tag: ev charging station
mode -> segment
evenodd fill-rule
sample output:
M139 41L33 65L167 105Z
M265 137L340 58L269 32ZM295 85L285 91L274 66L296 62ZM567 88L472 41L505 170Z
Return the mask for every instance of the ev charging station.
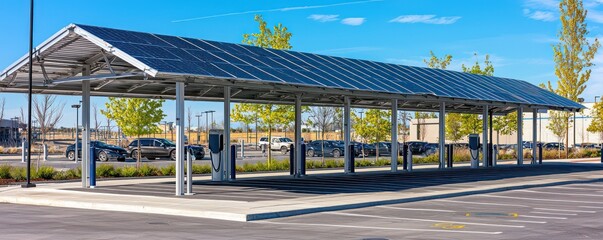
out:
M223 133L225 132L221 129L211 129L209 133L209 146L211 157L212 177L212 181L224 181L226 173L225 172L225 166L222 152L224 147L224 138Z
M479 166L479 152L480 142L480 138L478 134L470 134L469 137L469 147L471 158L471 168L478 168Z

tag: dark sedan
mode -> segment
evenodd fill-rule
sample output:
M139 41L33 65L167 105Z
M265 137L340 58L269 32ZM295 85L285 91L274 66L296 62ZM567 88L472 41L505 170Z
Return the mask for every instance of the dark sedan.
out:
M410 141L406 143L409 145L409 148L413 155L414 154L422 154L424 153L426 149L425 147L428 143L427 142L417 141Z
M107 144L103 142L99 141L91 141L91 145L95 151L96 160L103 161L115 160L120 161L125 161L127 155L127 151L123 148L116 146ZM75 144L71 144L73 145L68 146L65 153L66 157L70 160L75 160ZM78 157L81 157L81 142L78 142Z
M307 144L306 152L307 156L311 157L318 156L332 156L336 158L341 157L344 153L344 145L339 143L336 141L327 140L321 141L323 140L316 140L318 141L313 141Z
M128 151L129 155L133 158L137 158L140 151L141 157L145 157L149 159L153 159L165 157L169 158L172 160L176 160L176 144L166 139L158 138L140 138L142 139L137 139L131 142L128 147ZM205 155L204 148L198 145L189 145L185 147L185 154L188 154L189 151L192 151L195 159L203 159ZM139 146L138 141L140 141L140 149Z

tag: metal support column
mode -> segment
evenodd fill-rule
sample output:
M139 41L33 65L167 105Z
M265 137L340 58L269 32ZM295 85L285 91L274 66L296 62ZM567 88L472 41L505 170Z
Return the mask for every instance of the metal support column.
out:
M230 123L230 115L231 91L231 87L227 86L224 89L224 112L223 116L224 126L224 138L223 136L224 144L224 163L224 168L225 180L234 180L231 176L231 167L232 163L230 162L231 154L236 154L231 151L230 142L230 134L231 130Z
M521 106L517 108L517 164L522 166L523 162L523 114L523 110Z
M391 149L390 153L391 157L391 171L393 172L397 172L398 166L398 157L399 153L398 148L399 144L398 143L398 123L397 119L398 105L398 100L396 99L392 99L391 114Z
M532 164L537 164L537 127L538 123L537 118L538 110L536 109L534 109L532 114L533 114L532 120L533 118L532 135Z
M489 124L488 117L489 109L488 105L485 105L483 109L483 114L482 121L483 125L482 134L482 157L483 161L482 166L485 167L489 167L488 156L489 149L488 140L488 122Z
M346 96L345 98L344 96L344 113L343 117L344 121L343 127L344 135L344 147L345 145L344 154L344 172L347 173L353 173L351 165L355 163L352 162L352 158L351 156L356 153L350 151L351 133L351 126L350 111L351 113L350 104L350 98Z
M446 105L445 107L445 102L441 102L440 104L439 117L439 149L438 147L439 153L439 168L444 170L445 166L445 111Z
M90 158L90 94L90 81L82 81L82 131L81 154L82 159L81 164L81 173L82 187L87 188L89 185L88 180L89 168L91 159ZM83 76L90 76L90 70L89 66L86 66L83 71Z
M295 117L294 121L295 129L295 148L294 150L295 152L294 163L295 161L294 176L299 178L302 174L302 157L305 153L303 152L302 143L303 143L302 138L302 94L297 94L295 98Z
M184 89L185 87L183 82L177 82L176 85L176 164L175 168L176 172L176 186L175 195L179 196L184 194L184 158L185 154L184 149L184 136L185 118L184 116L185 112Z

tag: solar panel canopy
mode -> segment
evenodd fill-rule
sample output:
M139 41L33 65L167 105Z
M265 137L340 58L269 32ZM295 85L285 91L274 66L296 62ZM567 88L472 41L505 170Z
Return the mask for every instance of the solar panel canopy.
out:
M323 55L293 51L268 49L245 45L190 38L130 31L76 24L69 26L79 36L68 35L76 39L82 39L99 46L109 55L114 54L120 61L137 66L138 70L145 71L145 77L169 76L192 79L196 77L207 80L202 83L217 83L228 80L239 81L248 85L258 84L272 86L294 86L301 90L308 89L339 90L338 94L345 92L371 94L376 98L392 96L409 97L425 97L425 101L456 101L468 104L511 104L542 108L569 110L577 110L584 107L581 105L524 81L506 78L477 75L455 71L434 69ZM26 65L16 63L0 75L0 85ZM59 74L48 77L48 71L43 71L45 80L50 81L66 77ZM113 64L107 57L97 59L106 66ZM58 41L55 45L67 46L68 41ZM72 45L80 40L72 40ZM44 51L38 54L44 57ZM46 57L50 59L51 53Z

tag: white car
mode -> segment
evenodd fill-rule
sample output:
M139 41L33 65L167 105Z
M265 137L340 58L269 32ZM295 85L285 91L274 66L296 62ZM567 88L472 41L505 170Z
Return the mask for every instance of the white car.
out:
M275 151L280 151L284 154L288 153L290 149L290 145L294 143L293 142L290 138L284 137L272 137L270 143L268 141L268 137L261 137L259 141L260 146L266 146L270 145L270 150Z

